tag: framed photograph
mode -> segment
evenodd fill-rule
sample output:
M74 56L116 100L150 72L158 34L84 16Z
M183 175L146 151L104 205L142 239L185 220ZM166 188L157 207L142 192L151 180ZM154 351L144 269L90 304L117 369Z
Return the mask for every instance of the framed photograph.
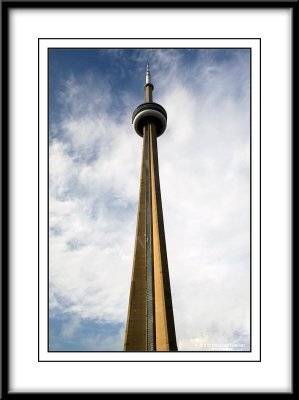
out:
M293 392L292 371L292 291L291 228L293 87L295 2L242 3L210 2L186 3L114 3L33 3L2 2L3 58L3 136L3 213L3 291L6 295L3 312L3 399L14 393L64 394L129 393L200 393Z

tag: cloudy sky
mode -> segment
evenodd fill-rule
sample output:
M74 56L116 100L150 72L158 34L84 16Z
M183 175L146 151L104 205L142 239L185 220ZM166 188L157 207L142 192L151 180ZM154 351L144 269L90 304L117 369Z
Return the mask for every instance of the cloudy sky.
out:
M110 49L52 49L49 53L49 111L50 121L49 144L49 221L50 351L121 351L123 347L131 277L137 215L142 144L142 140L133 130L131 119L134 108L144 101L144 87L146 63L150 62L155 101L166 109L168 116L168 129L158 140L160 178L168 258L178 347L180 351L249 350L250 341L250 54L248 49Z

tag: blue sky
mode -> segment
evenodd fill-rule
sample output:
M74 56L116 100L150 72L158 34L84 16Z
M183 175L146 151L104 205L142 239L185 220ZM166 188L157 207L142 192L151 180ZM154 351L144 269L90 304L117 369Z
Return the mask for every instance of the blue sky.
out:
M144 101L145 63L150 62L154 93L154 100L162 105L168 113L168 128L158 140L160 177L167 247L177 338L179 350L193 351L218 350L220 345L223 350L245 350L249 348L250 276L250 178L250 52L245 49L53 49L49 51L49 110L50 120L49 147L50 301L50 350L63 351L121 351L123 345L130 286L137 214L142 140L133 130L131 119L134 108Z

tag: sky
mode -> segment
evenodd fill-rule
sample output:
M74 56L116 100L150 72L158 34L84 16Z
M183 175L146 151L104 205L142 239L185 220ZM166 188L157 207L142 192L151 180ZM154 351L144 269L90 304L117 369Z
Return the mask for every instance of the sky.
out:
M136 106L144 102L144 89L146 65L149 61L154 91L154 100L166 109L168 117L166 132L158 139L159 168L166 241L178 351L250 351L250 53L248 49L50 49L49 54L49 346L50 351L123 351L130 288L136 227L141 163L142 139L133 131L132 114Z

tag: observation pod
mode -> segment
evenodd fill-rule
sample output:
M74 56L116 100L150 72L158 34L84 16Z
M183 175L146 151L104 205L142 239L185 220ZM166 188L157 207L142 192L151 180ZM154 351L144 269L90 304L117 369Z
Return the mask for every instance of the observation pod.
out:
M135 130L137 134L143 137L143 128L147 123L152 122L155 124L157 137L163 134L166 129L167 123L167 114L165 110L162 106L157 103L151 102L147 102L140 105L134 110L132 118L132 122Z

